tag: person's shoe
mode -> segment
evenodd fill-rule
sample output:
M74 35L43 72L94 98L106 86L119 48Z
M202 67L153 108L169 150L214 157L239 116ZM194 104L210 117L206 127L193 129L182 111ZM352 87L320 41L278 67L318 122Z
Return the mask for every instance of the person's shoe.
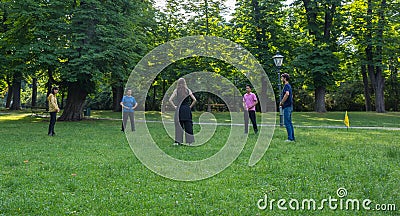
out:
M173 146L179 146L181 144L176 142L175 142L174 141Z
M285 140L285 142L294 142L294 140Z

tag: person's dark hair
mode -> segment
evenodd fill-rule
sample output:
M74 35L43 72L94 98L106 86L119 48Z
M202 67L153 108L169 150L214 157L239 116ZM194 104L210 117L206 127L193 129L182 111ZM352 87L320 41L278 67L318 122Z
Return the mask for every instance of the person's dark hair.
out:
M290 78L289 74L285 73L281 75L281 76L285 78L286 81L289 81L290 79Z
M53 91L58 90L60 89L56 86L53 86L51 90L51 93L54 94L56 93Z
M131 88L127 88L125 91L126 94L129 90L133 91L132 90Z
M246 89L248 86L251 90L252 88L252 86L250 84L246 84Z

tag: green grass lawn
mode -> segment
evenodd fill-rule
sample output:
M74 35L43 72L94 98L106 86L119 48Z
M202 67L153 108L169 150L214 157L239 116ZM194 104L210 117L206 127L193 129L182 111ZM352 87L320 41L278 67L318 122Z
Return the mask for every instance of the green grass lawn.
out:
M171 180L160 176L147 169L134 155L124 134L120 130L121 122L114 120L86 120L78 122L56 122L56 137L47 137L48 118L36 118L22 112L13 113L2 111L0 117L0 215L181 215L385 215L400 215L400 131L377 130L310 128L295 128L297 143L285 143L286 133L284 128L276 128L272 142L262 160L253 167L247 165L255 143L257 136L250 133L245 149L231 166L214 177L196 182L183 182ZM321 200L331 197L338 199L336 192L341 186L349 191L345 199L372 200L370 207L374 208L376 204L396 204L396 211L338 210L330 210L326 203L324 210L279 210L275 201L273 210L259 210L256 202L267 194L269 200L316 199L318 208ZM221 140L225 140L229 131L229 127L218 125L215 136L205 145L197 147L180 146L176 147L171 145L173 140L167 136L160 123L149 123L148 126L159 147L172 156L186 160L199 160L217 152L221 147ZM400 113L349 113L351 126L400 127ZM294 113L293 117L295 125L343 126L344 113L335 112L326 114L310 113ZM92 117L111 118L120 118L121 114L104 111L92 111ZM227 121L227 113L216 113L218 121ZM159 120L159 113L148 113L148 119ZM199 113L194 113L194 119L198 119ZM137 127L141 127L145 123L137 123ZM199 126L195 124L195 131L199 131Z
M370 127L400 127L400 113L398 112L376 113L372 112L368 113L364 112L348 112L350 120L350 126L357 127L357 126ZM343 122L344 118L345 112L329 112L325 113L307 112L293 112L293 121L294 125L309 126L344 126ZM106 118L121 119L121 113L117 112L108 111L100 110L92 110L91 115L92 118ZM146 120L161 120L160 112L146 112ZM217 119L229 119L229 113L217 112L213 113ZM201 112L194 112L194 118L198 118ZM279 116L277 116L276 122L279 123ZM261 113L257 113L258 118Z

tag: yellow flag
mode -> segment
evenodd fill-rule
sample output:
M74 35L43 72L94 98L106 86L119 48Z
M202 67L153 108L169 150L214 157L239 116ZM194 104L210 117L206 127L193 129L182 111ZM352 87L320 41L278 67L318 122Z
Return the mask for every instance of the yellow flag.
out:
M350 127L349 118L346 110L344 121L344 124L348 127L346 128Z

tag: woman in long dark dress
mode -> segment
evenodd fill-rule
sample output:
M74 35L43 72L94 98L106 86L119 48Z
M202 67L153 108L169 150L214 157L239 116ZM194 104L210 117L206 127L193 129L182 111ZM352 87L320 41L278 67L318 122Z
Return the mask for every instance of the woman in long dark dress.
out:
M178 81L177 86L170 98L169 101L176 110L174 119L175 125L175 140L174 145L179 145L183 143L183 131L186 134L185 139L186 143L190 145L194 142L193 128L192 115L191 109L197 101L195 97L191 91L187 86L186 82L184 78L180 78ZM177 105L175 105L174 100L176 98Z

